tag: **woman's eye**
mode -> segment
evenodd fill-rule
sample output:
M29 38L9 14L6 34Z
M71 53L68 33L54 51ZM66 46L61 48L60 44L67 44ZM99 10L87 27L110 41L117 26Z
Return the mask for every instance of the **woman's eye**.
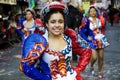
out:
M60 20L59 23L64 23L64 21L62 20Z
M55 23L55 21L51 21L51 23Z
M49 22L53 24L57 22L60 23L64 23L64 21L63 20L59 20L57 21L53 20Z
M63 21L59 21L59 23L63 23Z

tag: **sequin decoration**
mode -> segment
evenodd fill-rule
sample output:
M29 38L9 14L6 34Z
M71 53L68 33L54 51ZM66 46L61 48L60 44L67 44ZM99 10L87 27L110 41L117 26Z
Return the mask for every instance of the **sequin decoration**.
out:
M59 59L58 64L58 68L59 72L63 78L64 75L65 77L66 75L66 71L67 73L66 69L65 56L61 55L62 56L59 56L60 61Z
M29 64L29 65L34 63L36 59L38 59L42 53L45 49L44 44L43 46L43 42L37 42L33 44L35 45L34 46L33 49L30 50L26 58L24 59L23 57L21 61L24 62L28 62Z
M50 72L51 70L51 75L53 79L57 79L56 73L57 75L59 73L58 68L57 64L58 66L57 60L53 60L52 62L51 60Z
M67 68L68 68L70 69L68 70L72 70L70 68L70 66L71 65L66 65L67 62L68 64L68 59L66 63L65 55L70 53L70 52L72 48L71 44L70 39L68 36L64 35L64 39L66 40L67 44L67 48L63 49L65 50L60 51L50 50L51 49L46 50L47 53L51 55L58 56L59 58L59 60L56 59L51 61L50 68L52 78L55 79L57 78L57 74L60 74L62 76L60 77L66 76L67 70ZM69 67L67 67L68 66L69 66Z

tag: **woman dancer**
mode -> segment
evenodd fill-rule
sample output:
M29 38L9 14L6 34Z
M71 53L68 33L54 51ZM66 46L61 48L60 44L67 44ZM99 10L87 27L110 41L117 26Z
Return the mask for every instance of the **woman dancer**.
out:
M44 34L45 30L45 29L40 19L36 18L35 19L35 14L34 10L30 8L26 8L25 11L25 16L26 20L24 21L23 22L23 27L24 28L20 27L16 30L23 36L23 42L30 34L37 33ZM22 25L22 24L21 23L21 25Z
M104 25L102 25L104 21L101 20L103 20L102 18L98 16L98 11L96 7L94 6L90 6L88 14L89 14L89 19L85 18L83 18L84 20L81 27L79 32L82 37L83 38L87 41L92 49L92 55L90 63L91 63L91 71L93 75L94 73L94 64L98 58L98 76L101 80L102 77L103 79L102 70L104 59L104 48L108 46L109 44L105 36L103 31L102 30L102 26Z
M84 70L86 66L89 62L91 54L91 49L89 48L82 49L77 41L76 32L70 29L65 29L65 16L68 12L68 11L64 4L57 2L53 2L48 5L44 7L41 13L43 17L43 19L45 26L47 29L44 35L37 34L33 34L27 37L23 46L23 50L22 57L21 61L20 68L27 76L35 80L83 80L83 79L80 75L80 73ZM80 57L79 61L75 67L74 68L71 64L72 55L72 51L80 56Z

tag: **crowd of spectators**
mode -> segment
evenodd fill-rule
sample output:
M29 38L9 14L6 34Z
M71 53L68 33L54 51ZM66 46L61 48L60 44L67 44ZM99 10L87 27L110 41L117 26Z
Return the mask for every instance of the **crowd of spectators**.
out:
M12 46L15 44L13 43L20 42L21 42L22 35L21 37L20 34L19 35L16 28L18 27L18 24L17 24L21 17L21 14L17 14L14 16L10 14L11 15L9 15L2 17L1 15L0 20L0 45L2 45L0 48L4 48L5 44L7 47L8 45Z

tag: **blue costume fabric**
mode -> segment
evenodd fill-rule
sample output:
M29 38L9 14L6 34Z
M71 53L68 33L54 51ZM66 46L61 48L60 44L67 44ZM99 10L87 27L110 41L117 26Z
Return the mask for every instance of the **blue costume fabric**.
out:
M21 27L20 29L16 29L16 30L18 33L19 34L22 36L25 34L22 32L23 26L24 28L23 22L27 19L23 17L21 17L17 24L18 26L22 26Z
M80 25L79 33L82 38L88 42L91 49L104 48L108 46L109 44L109 43L105 35L104 34L103 32L102 34L102 24L100 19L98 18L96 18L96 22L93 22L91 17L89 18L85 18L84 16L82 23L81 27Z
M50 71L47 64L39 57L42 57L43 52L39 53L37 53L37 49L38 51L43 49L41 48L44 47L44 50L47 46L47 42L45 38L39 34L31 34L25 41L24 46L23 44L22 59L21 63L24 74L31 78L31 79L36 80L51 80ZM43 45L39 45L35 46L35 43L39 44L38 43L42 44ZM32 57L33 58L35 59L33 59L34 60L30 65L31 60L32 61ZM31 54L30 53L31 50L33 50ZM38 56L38 58L35 58L33 57L35 57Z
M97 47L93 44L92 40L90 40L89 41L88 36L92 37L93 41L95 40L94 37L94 35L92 31L89 26L90 26L90 22L89 19L88 19L84 17L86 20L84 24L86 25L82 26L81 27L79 30L78 34L86 41L87 41L91 49L92 48L93 49Z

